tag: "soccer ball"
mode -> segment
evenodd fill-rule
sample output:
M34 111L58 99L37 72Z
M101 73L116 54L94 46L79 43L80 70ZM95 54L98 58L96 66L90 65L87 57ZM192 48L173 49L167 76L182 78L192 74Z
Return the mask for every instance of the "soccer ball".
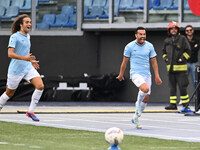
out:
M123 133L124 132L120 129L116 127L111 127L113 128L109 128L105 133L105 138L106 142L112 146L114 145L115 146L119 145L122 141L124 136Z

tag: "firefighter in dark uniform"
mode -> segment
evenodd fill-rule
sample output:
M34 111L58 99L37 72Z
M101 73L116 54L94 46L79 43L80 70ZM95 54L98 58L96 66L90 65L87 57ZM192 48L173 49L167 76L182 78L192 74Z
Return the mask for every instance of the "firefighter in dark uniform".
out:
M178 85L180 92L180 98L182 101L183 109L181 110L185 110L185 106L188 104L189 100L189 96L187 92L187 88L189 83L187 72L187 61L190 57L191 52L189 43L188 42L185 36L181 35L180 33L180 29L179 25L175 22L171 22L168 26L168 33L169 37L168 37L164 40L163 57L167 66L168 75L170 92L170 105L165 107L166 110L177 110L177 94L176 96L177 90L177 85Z

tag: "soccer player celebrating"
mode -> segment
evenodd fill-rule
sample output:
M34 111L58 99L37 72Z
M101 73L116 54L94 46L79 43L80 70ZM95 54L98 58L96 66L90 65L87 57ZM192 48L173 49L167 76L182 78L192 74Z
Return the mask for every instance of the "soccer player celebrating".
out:
M121 80L119 81L124 80L124 72L126 68L127 64L130 58L130 77L132 81L139 89L137 100L135 104L136 108L136 111L132 119L132 123L134 123L136 127L136 128L140 129L141 127L138 119L141 115L141 114L144 110L147 104L148 99L151 92L151 83L152 85L151 77L149 60L151 61L155 75L155 80L156 84L160 85L162 82L159 75L157 62L156 57L156 53L153 46L150 42L146 41L146 32L145 28L139 26L136 30L135 34L136 40L135 40L131 42L125 47L123 60L121 65L120 72L117 78L117 79Z
M39 65L38 62L35 57L30 52L30 45L31 47L30 39L30 35L28 34L31 28L31 20L29 16L25 14L18 16L15 20L12 25L12 35L10 36L8 48L8 57L12 59L9 65L7 79L7 84L6 91L1 95L0 100L0 111L6 103L8 99L12 97L14 94L18 86L22 79L24 79L33 84L35 88L35 90L32 96L30 105L29 109L26 113L26 116L30 117L33 121L39 121L39 119L35 116L34 111L36 107L43 92L44 86L43 82L39 74L36 69L39 69Z

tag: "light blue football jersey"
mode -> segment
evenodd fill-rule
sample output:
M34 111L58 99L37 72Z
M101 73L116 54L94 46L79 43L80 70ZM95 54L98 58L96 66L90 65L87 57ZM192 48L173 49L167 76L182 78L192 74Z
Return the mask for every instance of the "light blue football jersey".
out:
M10 36L8 47L11 47L15 49L15 53L22 56L25 56L30 53L30 47L31 45L30 40L30 36L28 33L27 36L20 33L21 32L16 32ZM31 63L32 62L22 60L14 59L12 57L10 64L9 63L8 74L11 75L23 75L29 72L33 67Z
M130 79L132 76L132 74L140 74L142 76L147 77L151 77L150 68L150 58L152 58L156 56L157 55L154 49L154 47L150 42L146 41L145 42L143 45L140 45L136 43L136 40L134 40L126 45L124 52L124 56L130 58Z

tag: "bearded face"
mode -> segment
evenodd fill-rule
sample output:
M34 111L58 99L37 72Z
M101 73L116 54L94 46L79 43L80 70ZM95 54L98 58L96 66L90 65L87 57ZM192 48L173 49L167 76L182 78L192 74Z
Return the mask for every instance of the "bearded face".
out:
M138 30L136 34L135 35L137 43L141 45L144 44L144 43L146 39L146 31L144 30Z
M173 36L177 35L178 34L178 30L177 27L172 27L170 30L170 34Z

